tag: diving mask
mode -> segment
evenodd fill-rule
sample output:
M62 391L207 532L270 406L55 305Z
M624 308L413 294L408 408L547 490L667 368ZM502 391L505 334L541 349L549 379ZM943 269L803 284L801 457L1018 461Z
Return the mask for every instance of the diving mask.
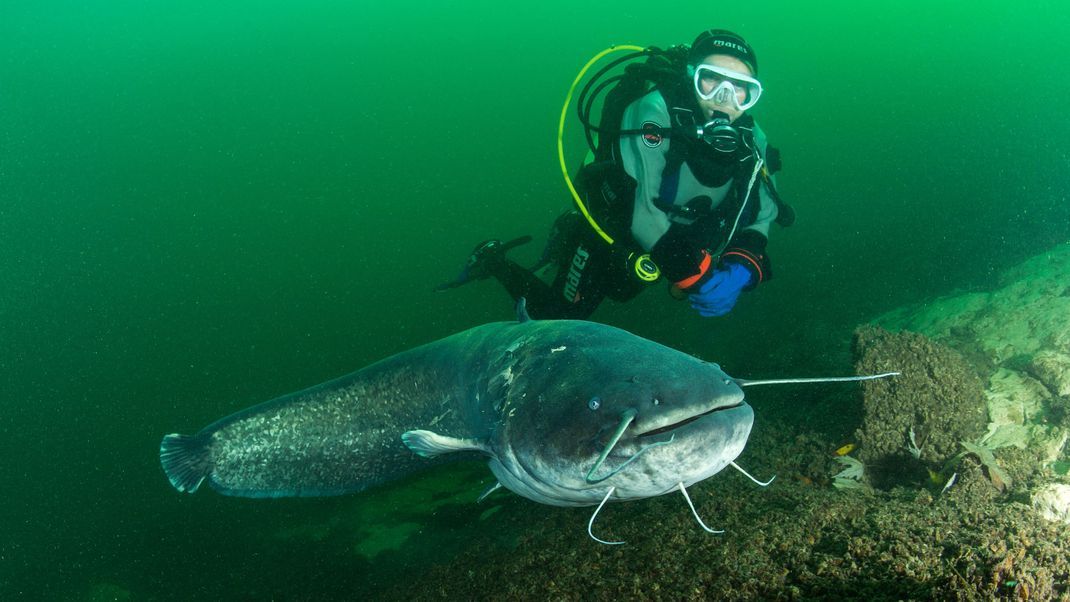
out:
M747 110L755 105L762 93L762 87L759 81L745 74L714 65L700 64L692 68L696 93L704 100L711 100L719 105L732 107L741 112Z

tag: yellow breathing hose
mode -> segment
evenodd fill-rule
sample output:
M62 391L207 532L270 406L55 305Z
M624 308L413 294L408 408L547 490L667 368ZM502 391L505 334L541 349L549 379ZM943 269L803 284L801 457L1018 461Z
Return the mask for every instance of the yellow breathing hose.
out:
M563 132L568 109L571 103L574 91L590 67L607 55L619 51L643 51L647 49L633 45L619 45L607 48L590 59L577 75L569 90L562 109L559 124L557 141L558 155L565 182L580 210L595 231L609 244L613 245L614 239L601 229L589 212L576 189L569 175L563 151Z

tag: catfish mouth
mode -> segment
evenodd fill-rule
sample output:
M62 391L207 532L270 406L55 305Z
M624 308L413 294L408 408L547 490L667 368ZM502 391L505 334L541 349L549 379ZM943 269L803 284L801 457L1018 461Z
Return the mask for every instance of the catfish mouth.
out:
M741 400L740 402L729 406L722 406L688 417L681 421L647 431L636 435L638 437L650 437L664 434L688 425L704 417L719 412L739 408L745 403Z

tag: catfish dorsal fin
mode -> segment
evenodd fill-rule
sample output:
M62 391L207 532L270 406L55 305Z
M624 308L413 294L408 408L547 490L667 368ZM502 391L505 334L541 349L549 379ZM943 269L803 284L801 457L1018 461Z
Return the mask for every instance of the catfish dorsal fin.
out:
M413 452L422 457L429 458L452 452L471 451L488 452L486 446L481 442L475 439L465 439L447 436L425 430L414 430L405 432L401 436L403 443Z
M529 315L526 308L526 300L524 297L520 297L516 303L516 307L517 319L519 323L523 323L531 320L532 319Z

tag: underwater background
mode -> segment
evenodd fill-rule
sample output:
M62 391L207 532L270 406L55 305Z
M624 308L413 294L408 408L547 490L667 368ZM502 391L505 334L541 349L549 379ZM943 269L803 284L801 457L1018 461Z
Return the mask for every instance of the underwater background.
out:
M0 492L0 599L132 599L389 597L393 588L461 551L473 537L514 538L471 502L492 479L482 464L460 465L365 494L329 499L261 501L174 492L158 465L158 445L164 433L192 431L240 408L347 373L380 358L487 321L512 319L512 304L500 286L484 281L436 295L432 287L453 277L477 241L531 234L537 240L513 255L534 262L553 218L570 205L555 155L557 121L568 86L588 58L611 44L668 45L690 42L703 28L722 27L741 33L755 47L765 94L752 113L785 157L778 188L799 215L791 229L774 228L769 248L775 276L723 318L703 319L656 287L628 304L605 303L593 318L721 364L731 375L752 378L849 373L851 331L881 312L959 290L987 289L1000 271L1070 238L1070 121L1067 116L1070 7L1065 2L897 2L615 3L546 2L511 4L419 1L373 7L357 2L46 2L0 2ZM859 412L795 392L794 403L754 400L759 430L764 413L847 437ZM536 517L588 512L542 506L514 497L503 512ZM565 145L571 164L583 158L582 132L570 112ZM595 546L577 529L575 548ZM629 521L625 504L614 520Z

